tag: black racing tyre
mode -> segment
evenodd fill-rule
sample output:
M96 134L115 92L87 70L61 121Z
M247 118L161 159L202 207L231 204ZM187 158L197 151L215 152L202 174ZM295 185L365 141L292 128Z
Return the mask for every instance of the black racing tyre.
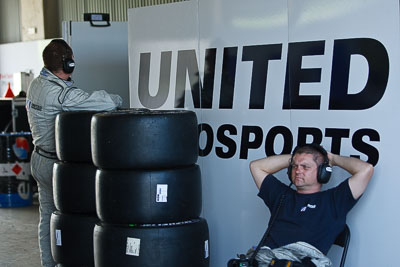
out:
M94 266L93 234L95 224L99 222L99 219L95 216L89 216L61 213L60 211L56 211L51 215L50 226L51 250L54 261L63 266Z
M57 157L62 161L79 162L85 162L90 163L92 162L91 151L91 139L90 129L92 116L100 111L74 111L72 112L63 112L57 115L55 123L55 140Z
M114 223L150 223L173 222L196 218L200 216L202 205L202 196L201 175L200 170L198 165L192 165L188 167L163 170L103 170L99 169L96 174L96 203L97 215L103 222Z
M173 110L169 111L159 111L118 111L95 114L93 117L91 126L92 144L92 156L94 164L99 168L110 169L128 169L137 168L148 169L171 168L190 165L196 163L198 156L198 140L197 121L196 114L192 111Z
M53 167L53 194L55 207L60 211L66 213L83 213L96 215L95 181L97 168L92 164L61 162L56 162Z
M181 267L205 267L209 266L209 233L206 220L202 219L197 219L184 222L158 225L156 224L146 225L117 225L102 223L96 224L94 231L94 254L96 267L123 266L158 267L166 266Z

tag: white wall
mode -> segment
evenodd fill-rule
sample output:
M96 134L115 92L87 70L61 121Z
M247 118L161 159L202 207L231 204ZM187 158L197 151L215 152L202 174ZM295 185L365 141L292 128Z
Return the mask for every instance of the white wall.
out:
M164 109L181 108L195 110L203 127L200 136L200 148L206 153L198 160L202 170L203 188L203 216L207 219L210 229L211 267L225 266L228 259L258 243L265 230L269 216L267 209L256 195L257 191L247 167L251 160L275 153L290 152L298 140L310 142L319 139L327 150L347 156L356 156L376 164L374 176L365 194L348 216L352 237L346 266L395 266L392 260L397 251L400 217L397 206L400 196L397 192L400 182L396 175L399 125L396 120L399 79L399 2L395 0L385 1L384 5L378 0L338 0L276 1L254 0L249 3L239 0L195 0L182 3L129 10L129 64L131 106ZM333 177L326 188L336 185L350 175L335 167ZM198 82L198 75L204 85L203 94L210 88L213 93L202 97L191 92ZM284 107L285 87L288 83L291 89L292 109ZM328 255L337 267L340 251L332 248ZM200 108L194 100L202 99L207 106ZM288 181L283 170L278 176L283 181ZM178 105L174 102L183 97L184 105ZM149 87L143 86L149 73ZM165 73L159 87L160 71ZM287 65L288 53L293 60ZM208 88L204 79L212 83ZM167 63L160 67L162 59ZM290 71L286 80L288 65ZM300 100L296 103L296 93Z
M51 40L39 40L41 41L20 42L16 43L0 44L0 97L3 97L8 87L8 83L11 82L11 88L14 88L13 81L13 74L19 72L28 72L33 71L34 77L38 76L43 66L42 56L42 52L44 48Z

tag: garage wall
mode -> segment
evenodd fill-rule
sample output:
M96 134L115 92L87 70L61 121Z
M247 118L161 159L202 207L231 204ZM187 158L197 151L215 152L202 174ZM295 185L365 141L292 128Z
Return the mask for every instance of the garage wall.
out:
M19 9L19 1L15 0L2 0L0 3L0 43L12 42L16 42L20 41L20 32Z

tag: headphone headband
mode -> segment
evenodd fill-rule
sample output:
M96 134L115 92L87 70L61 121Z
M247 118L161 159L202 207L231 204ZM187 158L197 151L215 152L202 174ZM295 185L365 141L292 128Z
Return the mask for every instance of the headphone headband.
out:
M292 158L297 153L299 149L306 148L308 147L322 154L322 155L324 159L323 163L329 163L328 154L326 150L320 145L315 143L311 143L309 144L299 145L295 147L295 148L292 153Z

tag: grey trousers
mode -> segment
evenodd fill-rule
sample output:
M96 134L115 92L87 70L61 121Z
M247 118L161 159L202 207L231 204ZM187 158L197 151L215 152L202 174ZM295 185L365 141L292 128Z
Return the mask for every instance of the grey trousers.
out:
M31 158L31 171L32 175L37 182L38 186L39 196L39 203L40 219L38 229L38 233L39 245L40 251L41 263L43 267L54 267L56 264L53 259L51 252L50 227L50 219L51 215L55 209L53 195L52 177L53 169L53 165L57 160L44 157L33 151Z

